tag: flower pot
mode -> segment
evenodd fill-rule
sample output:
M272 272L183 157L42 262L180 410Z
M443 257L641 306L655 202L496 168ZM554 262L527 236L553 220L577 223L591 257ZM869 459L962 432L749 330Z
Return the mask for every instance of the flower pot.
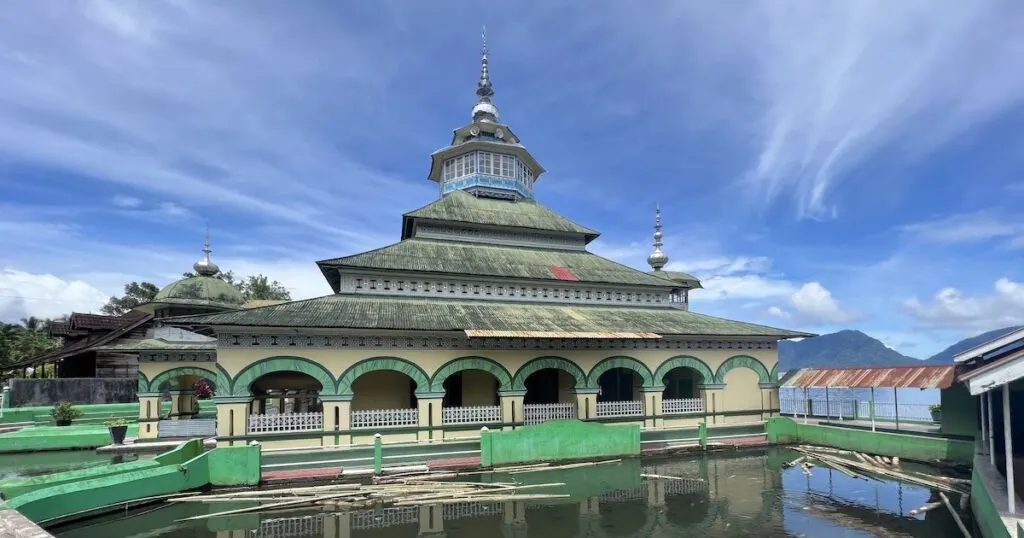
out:
M113 443L117 445L123 444L126 435L127 429L127 425L123 425L121 426L110 426L109 430Z
M68 426L72 423L72 419L55 419L55 422L56 426Z
M932 410L930 411L931 417L933 422L940 422L941 420L941 410Z

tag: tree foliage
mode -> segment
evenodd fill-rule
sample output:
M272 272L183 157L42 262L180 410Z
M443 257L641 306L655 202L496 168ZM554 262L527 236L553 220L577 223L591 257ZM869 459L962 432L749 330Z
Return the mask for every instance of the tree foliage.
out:
M46 329L53 320L46 319L32 318L38 320L38 328L31 328L35 325L30 323L25 325L0 323L0 365L6 365L32 358L59 347L62 339L52 337L47 334Z
M243 279L236 279L233 271L219 272L216 277L228 282L241 292L245 300L291 300L290 292L278 280L271 280L263 274L251 275ZM182 274L187 279L198 275L193 272L187 272Z
M124 285L124 295L120 297L110 297L107 303L101 308L101 312L108 315L121 315L142 304L152 301L159 291L157 286L148 282L134 282Z

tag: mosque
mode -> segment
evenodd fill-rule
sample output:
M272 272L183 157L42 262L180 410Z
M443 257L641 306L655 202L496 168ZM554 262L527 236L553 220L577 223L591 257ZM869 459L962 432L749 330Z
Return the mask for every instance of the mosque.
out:
M196 409L192 388L200 378L215 386L216 420L208 422L222 445L258 440L274 447L368 443L376 432L395 440L467 437L484 427L509 429L561 418L662 427L757 421L779 413L777 342L812 335L690 312L689 292L702 284L690 274L664 270L669 258L662 250L661 212L656 213L651 271L636 270L587 251L587 245L600 234L553 211L534 199L534 186L545 170L498 114L485 46L471 122L455 130L450 144L432 154L428 178L438 184L439 199L403 215L400 241L368 252L316 262L334 292L325 297L243 308L234 291L215 283L219 268L211 261L209 246L192 279L171 284L149 308L164 331L176 331L177 344L158 345L139 354L140 438L178 436L191 425L186 412L160 417L159 402L169 391L175 410Z

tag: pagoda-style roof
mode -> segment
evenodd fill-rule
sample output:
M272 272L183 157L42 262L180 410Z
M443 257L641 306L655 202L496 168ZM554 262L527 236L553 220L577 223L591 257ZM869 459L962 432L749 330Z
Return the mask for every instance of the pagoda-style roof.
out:
M584 235L587 243L599 236L599 232L578 224L531 199L524 199L516 201L479 197L457 189L426 206L404 214L402 239L413 237L413 222L417 219L443 221L458 223L521 228L534 230Z
M485 277L547 281L578 282L638 286L655 286L666 288L677 284L604 258L584 250L561 250L507 246L428 239L412 238L382 248L350 256L317 262L333 287L337 292L339 277L334 268L358 268Z
M172 324L281 328L335 328L422 331L465 331L470 330L608 333L637 332L671 335L721 337L744 336L783 338L809 337L814 335L766 326L714 317L669 307L622 307L471 300L453 300L449 298L415 298L396 296L329 295L323 297L254 309L233 311L204 315L169 318L164 321Z

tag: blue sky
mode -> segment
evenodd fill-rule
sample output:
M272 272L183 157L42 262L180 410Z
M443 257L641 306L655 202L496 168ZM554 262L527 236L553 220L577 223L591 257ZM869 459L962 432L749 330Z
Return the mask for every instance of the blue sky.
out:
M207 221L219 264L242 274L262 272L285 283L297 299L330 293L312 261L382 246L399 238L400 214L436 199L436 187L426 179L430 153L450 142L451 129L467 123L478 75L480 26L488 28L496 103L510 126L548 171L537 183L538 200L603 234L591 250L645 268L655 204L663 206L669 266L703 277L706 289L692 294L694 311L818 332L858 327L908 355L925 357L963 336L1024 320L1024 217L1014 210L1024 199L1024 69L1024 7L1010 0L951 3L938 11L931 2L766 2L737 11L711 3L645 2L643 11L626 2L384 2L126 1L24 2L0 15L0 319L94 310L131 279L167 283L197 259Z

